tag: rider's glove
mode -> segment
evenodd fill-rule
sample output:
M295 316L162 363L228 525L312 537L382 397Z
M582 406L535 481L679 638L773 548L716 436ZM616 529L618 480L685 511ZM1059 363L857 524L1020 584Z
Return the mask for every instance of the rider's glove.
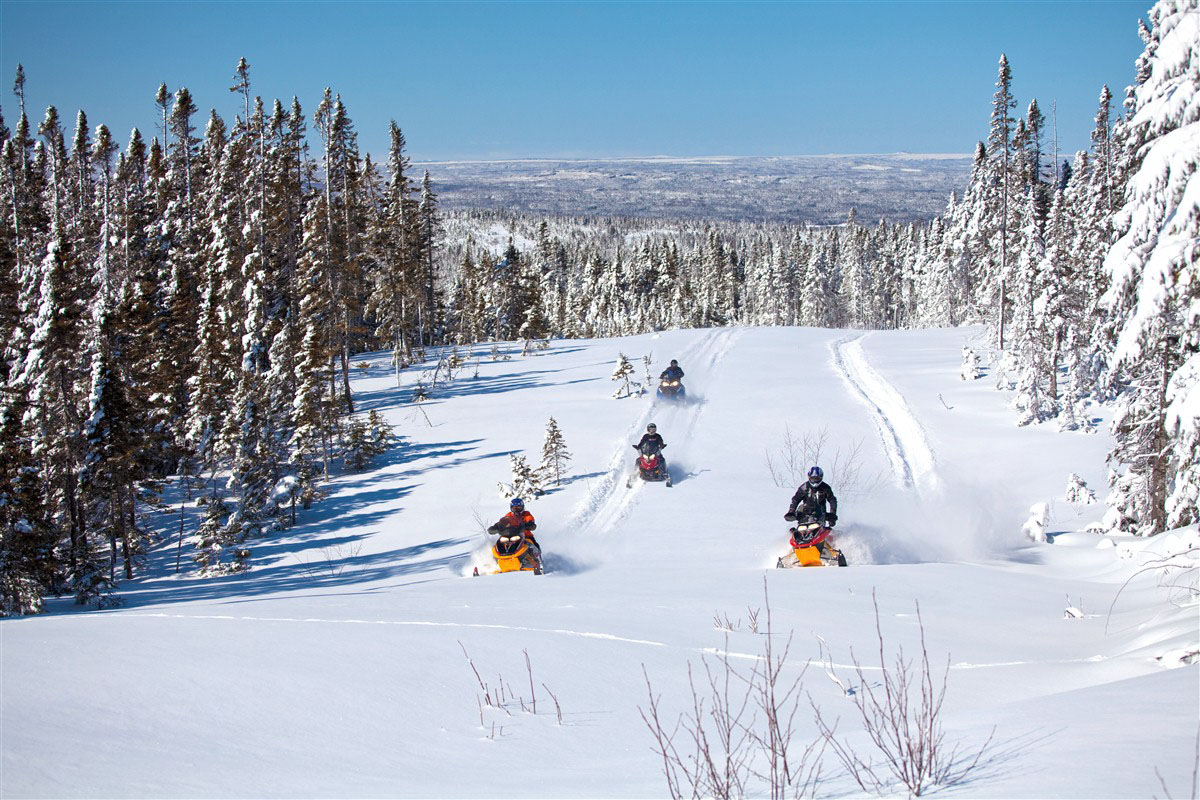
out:
M535 530L537 526L536 523L530 523L525 526L525 530L527 531L531 531Z
M789 511L784 515L784 519L788 521L795 521L796 517L793 511Z
M492 525L487 528L487 532L494 535L499 533L499 529L496 525Z
M831 513L827 515L826 520L828 527L832 528L836 523L838 518L836 514Z

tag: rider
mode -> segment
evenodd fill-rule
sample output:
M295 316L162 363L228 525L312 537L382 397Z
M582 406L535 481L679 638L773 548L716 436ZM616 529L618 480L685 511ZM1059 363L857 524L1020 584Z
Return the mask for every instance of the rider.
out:
M536 565L540 567L542 562L540 546L532 534L537 526L532 514L525 509L523 498L515 497L510 501L510 512L505 515L496 523L487 529L489 533L495 535L507 531L517 532L523 530L531 552L535 560Z
M652 442L658 445L659 455L660 469L665 471L665 459L661 452L666 446L661 435L657 433L657 429L654 423L647 424L646 432L638 443L632 447L641 453L643 447L648 443Z
M823 470L817 465L810 468L807 481L798 488L791 500L785 519L791 521L796 519L797 511L801 513L815 514L825 527L833 528L837 521L837 500L830 486L823 479Z
M684 371L680 368L677 360L672 359L668 368L661 373L660 379L665 380L680 380L684 375Z

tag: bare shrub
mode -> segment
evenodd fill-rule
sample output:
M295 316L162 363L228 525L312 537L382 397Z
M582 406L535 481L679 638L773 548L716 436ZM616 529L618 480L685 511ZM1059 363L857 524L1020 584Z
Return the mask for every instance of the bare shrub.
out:
M932 788L947 788L965 780L991 746L995 729L979 749L964 754L959 746L946 741L942 725L942 711L949 671L949 656L941 679L936 681L930 662L919 607L917 603L921 655L918 664L906 658L902 647L897 648L894 663L888 664L878 605L873 593L879 660L882 678L873 684L866 678L860 661L851 653L854 671L859 687L857 691L848 691L829 665L828 672L854 704L873 749L873 755L863 756L848 741L836 735L836 720L832 726L825 719L819 707L812 703L818 728L831 750L863 791L884 794L893 793L896 781L904 786L911 796L919 796Z
M782 488L794 488L804 483L810 466L821 464L828 479L837 485L839 492L858 493L870 492L882 482L880 474L866 471L862 458L863 439L857 440L843 447L839 446L830 452L829 442L830 436L827 426L815 431L807 431L799 435L792 432L786 424L784 434L776 452L765 450L765 461L768 472L774 484Z
M352 544L334 545L321 548L323 563L317 559L309 560L302 559L297 555L292 555L307 575L314 580L320 580L325 578L338 579L356 561L360 554L363 546L363 542L359 541ZM351 574L361 571L361 567L355 567Z
M481 727L487 729L484 719L484 711L485 707L501 711L507 716L512 716L514 708L526 713L537 715L537 700L531 662L527 649L523 652L531 696L528 700L521 694L517 693L509 683L500 674L496 683L492 684L484 680L479 670L463 644L459 641L460 648L469 664L479 687L480 693L477 697L477 704L479 708ZM557 697L545 684L540 683L553 700L557 721L560 726L563 721L562 709Z
M766 628L762 655L747 675L735 669L730 662L728 641L717 664L702 658L705 685L698 686L692 665L687 666L693 706L670 723L664 720L659 698L643 665L649 704L638 709L654 740L654 751L662 758L667 791L672 798L695 797L733 798L763 793L758 784L764 784L771 798L812 796L819 783L824 739L818 738L800 749L795 742L795 724L807 664L792 681L785 680L783 673L792 641L790 633L782 652L775 652L769 601L766 605ZM757 627L758 609L752 614Z
M1192 800L1200 800L1200 728L1197 733L1193 764L1192 777L1190 793L1186 796ZM1166 800L1175 800L1169 789L1159 769L1155 766L1155 774L1163 791Z

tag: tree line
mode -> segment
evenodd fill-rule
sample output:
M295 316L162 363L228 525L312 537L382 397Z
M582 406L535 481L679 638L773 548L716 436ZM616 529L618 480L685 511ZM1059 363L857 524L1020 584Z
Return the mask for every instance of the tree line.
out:
M438 213L429 178L413 183L402 131L393 121L388 162L377 166L359 152L354 126L342 100L327 89L309 118L294 97L289 107L251 95L250 66L243 58L233 77L240 110L230 125L213 109L204 122L188 89L157 88L161 130L149 141L135 128L122 152L105 124L92 129L80 110L69 146L58 111L52 105L34 130L25 106L25 74L19 66L14 87L19 114L11 131L0 115L0 330L5 330L0 403L0 606L6 614L36 611L45 593L72 593L80 604L107 598L119 575L133 577L152 536L144 514L158 504L169 477L204 489L206 509L193 556L207 573L237 570L248 553L243 543L269 528L289 524L280 500L319 498L319 484L350 442L387 440L385 430L362 438L350 389L350 356L368 347L391 346L402 360L433 340L433 249ZM319 147L309 146L309 124Z

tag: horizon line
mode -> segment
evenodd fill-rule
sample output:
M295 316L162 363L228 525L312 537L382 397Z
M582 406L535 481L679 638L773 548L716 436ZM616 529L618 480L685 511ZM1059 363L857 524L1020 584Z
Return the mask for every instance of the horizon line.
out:
M776 155L713 155L691 156L656 155L638 156L544 156L493 158L467 158L413 159L409 162L413 164L523 163L534 162L540 163L553 162L632 162L655 161L726 161L756 159L760 160L779 159L826 158L902 157L933 159L970 159L974 157L972 153L921 153L910 151L896 151L875 153L839 153Z

